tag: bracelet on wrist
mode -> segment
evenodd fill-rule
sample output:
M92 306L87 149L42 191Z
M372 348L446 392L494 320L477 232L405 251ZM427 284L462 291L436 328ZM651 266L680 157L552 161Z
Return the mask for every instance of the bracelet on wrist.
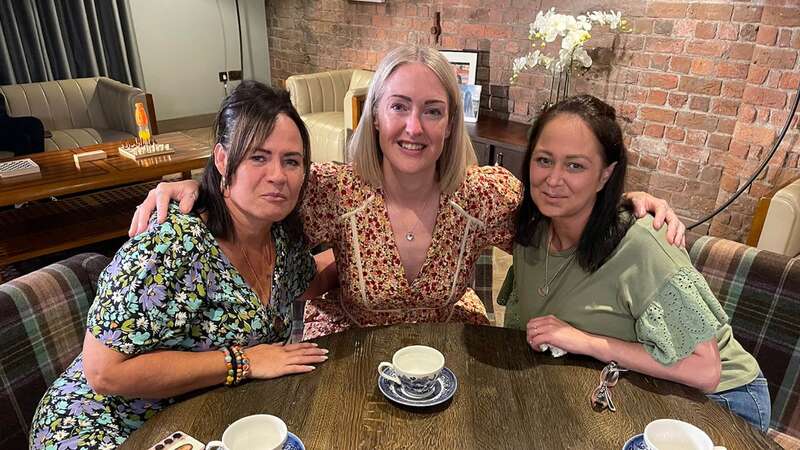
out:
M235 354L231 347L224 347L219 350L224 354L224 359L226 366L226 371L225 386L232 386L236 384L236 377L237 363Z

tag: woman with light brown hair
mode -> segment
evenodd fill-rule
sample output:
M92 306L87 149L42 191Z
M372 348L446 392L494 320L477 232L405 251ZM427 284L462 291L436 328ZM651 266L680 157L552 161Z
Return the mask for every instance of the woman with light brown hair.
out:
M301 211L307 238L313 244L331 244L332 250L317 256L317 290L309 291L305 319L305 338L311 338L345 330L354 326L375 326L399 323L456 321L488 325L485 307L469 285L477 258L484 249L494 246L510 251L514 232L513 217L521 199L522 184L503 167L476 165L476 157L464 125L462 101L454 72L446 59L435 48L403 46L390 51L378 65L366 98L365 109L350 143L351 164L339 165L331 163L313 164ZM141 231L153 209L158 205L159 219L170 199L180 200L183 207L189 207L196 187L193 182L161 184L149 194L134 218L130 233ZM683 226L664 203L645 194L635 195L634 204L642 210L649 209L667 219L677 242L682 242Z

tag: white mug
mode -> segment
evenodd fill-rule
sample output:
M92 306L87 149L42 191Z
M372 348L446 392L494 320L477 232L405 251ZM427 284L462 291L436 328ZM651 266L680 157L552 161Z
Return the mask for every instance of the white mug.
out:
M415 345L402 348L394 353L391 363L382 361L377 368L380 376L399 385L405 394L413 398L424 398L431 394L435 386L436 381L444 365L444 356L437 350L431 347L420 345Z
M288 436L288 430L286 424L279 418L272 415L258 414L244 417L234 422L225 429L221 441L211 441L205 446L206 450L281 450Z
M645 428L644 433L644 440L649 450L725 450L725 447L715 446L709 436L699 428L689 423L678 420L670 419L659 419L649 423Z

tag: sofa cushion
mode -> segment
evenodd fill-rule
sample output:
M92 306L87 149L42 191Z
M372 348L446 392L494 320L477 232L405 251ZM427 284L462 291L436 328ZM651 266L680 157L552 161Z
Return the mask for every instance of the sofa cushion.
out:
M371 82L374 72L365 70L357 70L359 69L353 71L353 72L349 87L350 90L364 88L368 88Z
M79 129L73 129L57 130L51 131L52 136L45 139L45 151L68 149L108 142L131 140L136 137L123 131L105 129L81 128Z
M36 407L46 389L72 361L82 348L87 311L95 296L97 279L110 260L106 257L98 254L80 254L0 285L0 431L0 448L26 448L30 422Z
M311 140L311 160L314 162L326 162L330 161L341 162L345 162L345 147L347 135L347 131L344 127L344 118L342 112L323 112L319 113L311 113L301 116L308 129Z
M105 142L132 139L136 131L134 108L135 102L146 102L145 93L140 89L103 77L94 77L0 86L0 93L4 100L2 106L11 117L33 116L41 120L46 130L53 134L45 142L45 150L53 150L71 148Z
M772 404L771 427L795 437L800 437L800 380L797 373L800 362L800 328L797 324L800 317L800 259L788 257L728 240L704 236L689 238L690 255L694 265L704 275L710 287L722 304L730 319L736 339L755 357L768 381Z

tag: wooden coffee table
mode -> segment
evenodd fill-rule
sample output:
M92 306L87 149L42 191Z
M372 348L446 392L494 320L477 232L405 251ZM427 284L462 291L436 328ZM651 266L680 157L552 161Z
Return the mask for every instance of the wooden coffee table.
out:
M162 176L175 173L189 174L191 170L205 167L207 159L212 151L211 147L180 132L156 136L159 143L170 144L176 153L136 161L119 155L117 142L72 149L40 153L27 156L40 166L40 174L0 179L0 207L55 197L58 201L48 201L0 211L0 266L125 235L135 207ZM105 159L75 164L73 154L103 149L107 155Z
M146 449L177 430L185 432L204 442L219 438L229 424L244 416L263 413L280 416L309 449L620 449L628 438L640 433L651 420L670 417L692 423L704 430L716 444L732 449L779 448L771 439L691 387L628 372L611 391L618 412L592 410L588 396L598 384L603 364L590 358L570 355L559 358L530 350L522 331L501 328L455 324L414 324L349 330L314 341L330 351L330 358L310 373L248 383L234 388L220 387L195 395L156 414L131 436L119 449ZM430 345L440 350L446 358L446 366L458 377L458 387L452 399L440 405L418 409L395 404L383 397L377 385L379 361L390 361L394 350L413 344Z

